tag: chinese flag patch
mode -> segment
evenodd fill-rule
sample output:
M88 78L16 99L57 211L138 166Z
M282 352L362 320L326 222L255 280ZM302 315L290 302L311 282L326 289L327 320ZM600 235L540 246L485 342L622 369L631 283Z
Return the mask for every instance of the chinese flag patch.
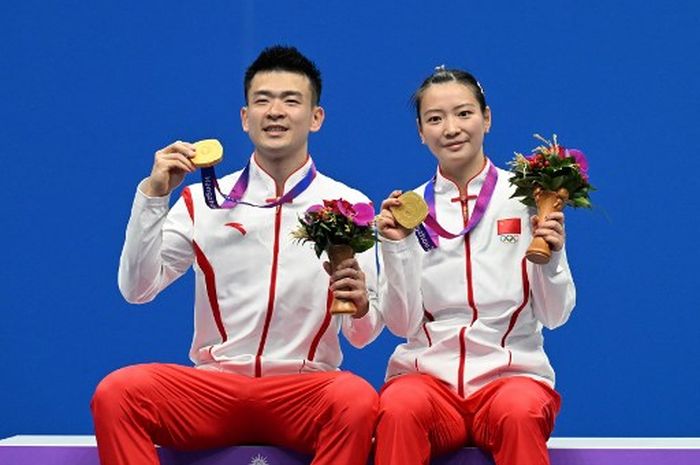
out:
M502 219L497 221L497 227L498 235L511 234L521 234L521 218L508 218L506 219Z

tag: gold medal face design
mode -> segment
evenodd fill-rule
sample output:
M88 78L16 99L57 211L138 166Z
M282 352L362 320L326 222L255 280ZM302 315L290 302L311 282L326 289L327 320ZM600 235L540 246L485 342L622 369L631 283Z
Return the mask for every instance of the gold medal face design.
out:
M196 150L195 157L191 159L192 163L199 168L210 167L220 162L223 157L223 148L220 142L216 139L206 139L194 143Z
M397 207L391 209L392 213L399 224L405 228L409 229L413 229L423 222L428 213L428 205L422 197L413 191L409 191L401 195L398 199L402 202L401 206Z

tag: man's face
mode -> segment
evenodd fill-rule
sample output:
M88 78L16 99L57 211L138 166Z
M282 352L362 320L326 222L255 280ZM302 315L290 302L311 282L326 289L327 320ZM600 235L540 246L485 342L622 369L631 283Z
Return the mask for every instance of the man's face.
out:
M242 129L247 132L255 147L257 155L271 159L306 155L309 132L319 131L324 118L324 110L313 103L311 85L309 79L301 74L284 71L271 71L254 74L248 92L248 106L241 109Z

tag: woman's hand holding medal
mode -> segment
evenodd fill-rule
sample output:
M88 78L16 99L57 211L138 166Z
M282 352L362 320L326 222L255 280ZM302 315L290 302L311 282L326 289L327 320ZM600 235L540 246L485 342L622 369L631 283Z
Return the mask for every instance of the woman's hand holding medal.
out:
M154 162L151 174L143 188L145 195L152 197L161 197L167 195L181 184L186 174L194 172L198 168L212 166L221 161L223 154L223 148L217 139L208 139L193 143L177 141L155 153Z
M408 236L414 228L421 224L428 214L428 207L423 198L414 192L410 191L402 194L399 190L391 192L391 196L382 202L380 214L376 218L376 224L378 232L385 238L391 240L401 240Z

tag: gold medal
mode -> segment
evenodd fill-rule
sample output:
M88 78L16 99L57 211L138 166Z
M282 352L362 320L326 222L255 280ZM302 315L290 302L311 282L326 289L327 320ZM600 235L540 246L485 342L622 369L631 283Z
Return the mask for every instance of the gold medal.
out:
M407 229L413 229L423 222L428 213L428 205L422 197L413 191L407 191L397 198L401 201L401 205L397 207L391 208L392 213L399 224Z
M194 143L196 150L195 155L191 160L194 165L199 168L211 167L211 166L215 165L221 161L223 157L223 148L220 142L216 139L206 139Z

